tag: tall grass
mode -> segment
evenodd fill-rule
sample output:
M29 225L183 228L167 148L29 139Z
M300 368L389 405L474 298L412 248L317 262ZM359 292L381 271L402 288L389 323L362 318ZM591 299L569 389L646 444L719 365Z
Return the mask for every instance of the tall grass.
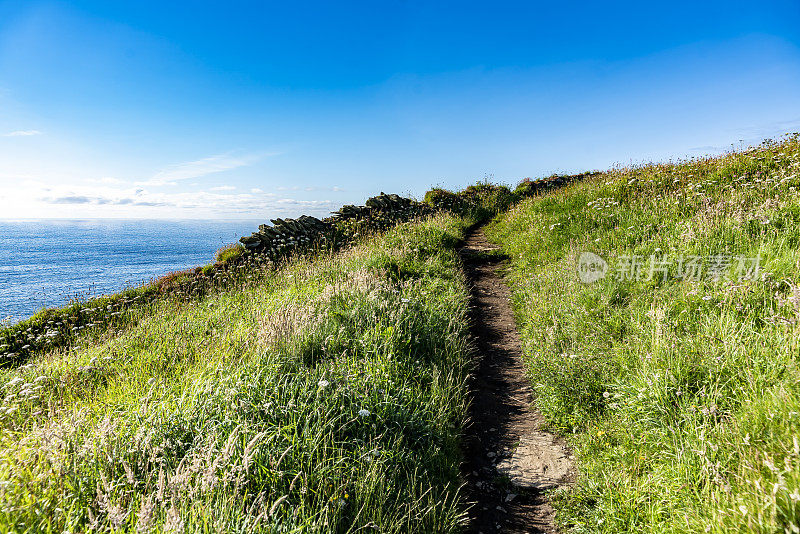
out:
M467 294L454 247L468 224L462 219L442 214L422 222L405 224L345 252L292 261L282 269L256 268L218 291L188 299L154 300L126 330L83 346L37 355L21 368L0 370L0 531L59 532L94 529L123 531L330 532L454 532L462 522L463 505L459 499L459 433L465 418L465 379L468 371Z
M36 354L96 340L98 336L124 329L133 324L150 303L168 298L183 300L201 298L221 288L238 285L242 278L252 277L252 271L281 265L293 257L333 251L354 244L364 237L382 233L399 223L414 220L432 213L431 206L394 195L381 195L366 200L367 206L343 206L336 216L321 221L304 215L297 219L275 219L276 226L261 225L258 232L241 240L248 246L235 244L224 247L217 252L214 263L168 274L137 287L128 288L121 292L85 300L77 298L64 307L42 309L33 316L16 324L0 323L0 367L20 365Z
M570 436L581 463L578 486L557 497L560 521L574 532L799 532L800 523L800 381L798 331L800 312L800 140L797 135L747 151L675 163L619 168L519 203L494 223L489 232L511 258L509 276L537 402L552 427ZM761 258L759 276L741 277L735 260L721 267L716 277L701 276L699 280L657 276L626 277L614 271L625 257L680 259L698 256L706 260L715 256ZM610 264L607 276L592 284L581 283L576 273L580 253L595 252Z

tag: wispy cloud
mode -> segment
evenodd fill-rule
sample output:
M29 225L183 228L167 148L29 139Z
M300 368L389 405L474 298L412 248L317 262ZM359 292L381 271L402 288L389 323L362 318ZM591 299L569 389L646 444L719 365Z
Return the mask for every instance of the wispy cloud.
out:
M236 186L223 185L221 186L212 187L208 190L213 191L231 191L236 189Z
M168 202L146 201L136 201L130 198L123 198L115 199L103 197L94 197L78 195L69 195L71 196L53 197L43 197L38 200L50 204L85 205L106 205L129 206L142 206L146 207L167 206L174 206L174 204Z
M30 136L41 135L42 132L38 130L19 130L10 132L1 135L5 137L21 137Z
M105 185L117 185L125 183L125 181L114 177L102 177L100 178L90 178L86 179L87 182Z
M312 200L292 198L261 190L255 192L248 188L237 187L237 191L182 191L129 187L119 187L96 184L53 184L28 180L5 184L0 181L0 201L5 206L12 206L11 210L3 213L0 217L145 217L238 218L242 217L267 219L276 217L295 217L301 214L323 217L342 203L331 200Z
M303 188L299 186L277 186L274 188L278 191L298 191L302 190L308 192L328 191L337 192L342 192L346 190L338 186L325 187L319 186L307 186Z
M689 150L693 152L698 152L708 154L726 152L734 150L739 150L758 145L767 138L778 139L784 135L795 132L800 132L800 118L792 120L779 121L730 130L737 138L737 142L726 145L707 145L692 147Z
M739 129L737 133L742 136L748 138L744 140L755 139L763 139L767 137L779 136L786 133L800 131L800 118L796 118L791 120L776 121Z
M265 153L238 155L227 153L212 156L193 161L172 165L158 172L149 180L136 183L140 185L158 186L173 185L178 181L190 179L251 165L263 158L275 154Z
M54 198L47 197L42 199L43 201L54 204L86 204L93 203L94 200L92 198L85 196L66 196L62 197L58 197Z

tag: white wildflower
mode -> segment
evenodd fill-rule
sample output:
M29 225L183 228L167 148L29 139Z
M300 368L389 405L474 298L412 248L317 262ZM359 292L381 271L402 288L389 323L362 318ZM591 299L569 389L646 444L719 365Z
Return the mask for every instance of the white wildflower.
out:
M358 415L361 417L367 417L371 415L370 411L366 409L363 408L359 410Z

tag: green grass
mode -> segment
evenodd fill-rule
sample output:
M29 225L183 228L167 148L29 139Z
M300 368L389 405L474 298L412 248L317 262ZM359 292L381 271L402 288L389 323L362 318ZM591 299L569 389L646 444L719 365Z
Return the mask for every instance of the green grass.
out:
M42 309L31 317L14 324L0 323L0 367L9 367L23 364L38 354L94 342L100 336L126 329L142 316L141 311L155 301L170 299L185 301L201 298L252 277L252 271L281 265L292 257L313 255L338 250L368 236L382 233L401 222L407 222L432 213L431 206L390 196L386 198L373 197L366 202L379 207L359 212L358 216L331 217L310 227L305 223L290 223L290 227L279 231L271 245L251 253L240 244L233 244L218 250L214 263L183 271L169 273L137 287L130 287L119 293L86 299L76 298L64 307ZM278 220L282 227L288 221ZM469 214L461 214L465 218L470 218Z
M467 335L467 292L455 249L468 222L452 216L440 215L422 222L405 224L342 253L295 260L281 268L258 268L218 291L185 299L161 299L142 305L124 330L95 337L80 346L37 355L22 367L1 370L0 446L0 531L59 532L96 529L121 531L306 532L451 532L459 530L464 508L459 496L459 437L466 413L466 379L470 363Z
M237 244L228 245L218 250L215 256L215 261L225 263L225 262L234 261L242 257L246 249L241 245L237 243Z
M798 337L800 304L800 139L795 136L750 151L668 164L656 164L616 169L523 201L495 221L488 233L511 259L508 274L538 405L552 428L568 435L580 461L577 486L556 496L559 521L573 532L798 532L800 523L800 380ZM741 280L734 260L715 280L647 277L650 255L674 261L692 256L761 257L759 277ZM581 283L577 277L578 256L587 250L603 257L612 268L606 277L592 284ZM643 257L646 266L640 279L617 278L615 268L625 255Z
M576 487L553 496L561 525L574 532L800 532L800 388L798 329L800 318L800 142L797 136L747 152L668 164L646 165L528 184L514 191L481 183L457 194L437 189L426 196L431 205L457 213L404 224L337 254L322 252L279 264L243 260L234 267L167 275L148 287L57 310L45 310L24 324L4 329L5 345L7 367L0 370L0 532L145 531L192 532L457 532L463 528L465 506L459 493L460 437L465 424L470 353L467 318L468 294L455 249L468 225L505 210L487 230L509 260L508 274L537 402L551 428L568 436L580 462ZM678 258L721 256L734 259L712 279L685 280L673 275ZM599 254L612 266L606 277L590 285L578 281L578 258L583 251ZM672 277L647 277L649 257L671 260ZM736 258L761 257L759 276L741 279ZM642 259L641 276L614 276L624 257ZM232 264L242 250L236 246L219 253Z

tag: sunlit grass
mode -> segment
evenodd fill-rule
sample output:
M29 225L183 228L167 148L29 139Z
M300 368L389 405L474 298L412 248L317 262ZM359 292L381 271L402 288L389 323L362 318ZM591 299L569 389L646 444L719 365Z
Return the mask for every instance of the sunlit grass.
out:
M570 435L581 465L577 488L558 497L559 519L577 532L797 532L800 525L800 379L798 337L800 307L800 142L796 136L747 152L687 161L616 169L559 190L523 201L500 218L489 232L511 258L510 280L525 344L525 353L538 403L553 428ZM625 255L677 258L695 256L761 257L761 270L755 279L740 279L735 261L723 270L719 279L616 280L614 266ZM578 257L584 251L594 252L609 261L611 272L595 284L582 284L577 277Z
M281 269L256 270L216 293L185 300L155 300L128 329L78 348L41 355L19 368L0 371L3 399L0 408L0 530L65 532L98 529L191 531L292 532L308 531L449 532L459 529L463 510L458 491L459 435L466 414L465 380L469 363L466 329L467 293L454 249L467 222L444 214L423 222L406 224L342 253L295 260Z

